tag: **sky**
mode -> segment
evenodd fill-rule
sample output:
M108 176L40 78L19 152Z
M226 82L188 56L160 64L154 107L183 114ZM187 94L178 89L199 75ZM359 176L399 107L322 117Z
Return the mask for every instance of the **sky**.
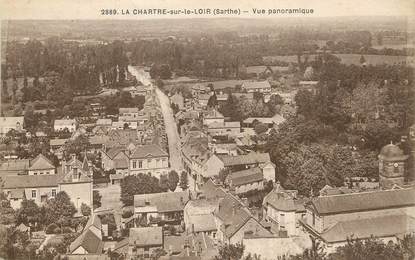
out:
M121 15L111 16L100 15L100 9L117 9L119 14L122 8L131 10L135 9L158 8L185 8L189 9L200 8L236 8L249 11L241 16L230 16L243 18L248 17L264 18L277 17L270 15L253 16L252 8L262 9L287 8L300 8L307 9L312 8L315 13L308 15L315 17L350 16L415 16L415 0L302 0L196 0L0 0L0 19L136 19L169 18L184 18L184 15L178 16L125 16ZM201 16L189 15L185 18L199 18L214 17L210 15Z

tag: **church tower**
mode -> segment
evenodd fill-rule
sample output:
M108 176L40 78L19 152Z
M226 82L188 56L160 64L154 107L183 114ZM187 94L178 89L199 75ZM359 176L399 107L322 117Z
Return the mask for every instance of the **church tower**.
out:
M379 163L380 187L383 189L388 189L392 188L394 184L400 185L404 185L405 175L406 162L408 158L398 146L391 143L387 145L382 148L380 154L378 155Z

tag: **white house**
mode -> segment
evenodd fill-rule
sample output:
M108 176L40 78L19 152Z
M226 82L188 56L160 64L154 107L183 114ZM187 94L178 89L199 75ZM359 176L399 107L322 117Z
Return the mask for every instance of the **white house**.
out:
M66 129L71 133L76 131L78 125L76 120L74 119L59 119L54 121L54 131L62 131Z

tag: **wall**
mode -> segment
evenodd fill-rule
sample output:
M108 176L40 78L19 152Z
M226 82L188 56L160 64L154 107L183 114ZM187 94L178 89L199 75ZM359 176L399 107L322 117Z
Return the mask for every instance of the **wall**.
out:
M207 160L204 166L204 170L203 175L205 177L210 177L218 175L220 170L224 168L224 165L222 161L215 155L213 155Z
M370 218L386 216L395 215L408 215L415 216L415 207L403 207L399 208L393 208L377 210L365 211L358 212L337 214L322 216L318 219L316 215L316 223L315 230L320 233L325 229L330 227L339 221L347 221L361 219L366 219ZM312 227L312 214L311 210L307 209L307 214L306 216L307 220L307 224Z
M273 165L269 163L270 164L267 164L263 169L262 168L263 172L264 179L268 181L271 180L275 182L275 169Z
M28 171L28 175L51 175L55 174L55 169L53 168L49 169L35 170L30 170Z
M130 174L137 174L141 173L146 174L150 173L153 176L160 178L160 176L168 173L168 157L157 157L159 158L139 159L130 159L129 164L129 168ZM143 167L139 168L140 164L140 160L142 162L142 166ZM133 168L134 164L135 161L135 166L137 167Z
M65 191L69 196L77 209L80 209L82 203L84 203L90 207L92 208L92 182L87 182L85 183L71 183L59 184L60 188L59 186L60 191Z
M267 207L267 213L266 218L278 225L278 229L281 230L279 229L286 230L288 235L289 236L293 236L297 235L296 225L297 223L297 219L295 211L290 211L288 212L279 210L273 207L272 205L268 204ZM284 227L283 229L280 227L282 226Z

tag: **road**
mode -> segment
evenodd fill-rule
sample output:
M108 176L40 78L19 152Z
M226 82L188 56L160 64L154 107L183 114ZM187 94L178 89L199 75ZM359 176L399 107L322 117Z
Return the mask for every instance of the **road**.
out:
M183 170L182 160L180 150L180 140L179 135L177 130L177 126L173 116L173 112L170 106L170 102L168 97L159 89L153 85L150 79L150 75L142 69L133 66L129 66L128 69L132 75L136 76L137 80L141 82L145 85L150 85L155 87L155 92L159 101L159 102L163 116L167 137L168 141L170 162L171 169L179 173Z

